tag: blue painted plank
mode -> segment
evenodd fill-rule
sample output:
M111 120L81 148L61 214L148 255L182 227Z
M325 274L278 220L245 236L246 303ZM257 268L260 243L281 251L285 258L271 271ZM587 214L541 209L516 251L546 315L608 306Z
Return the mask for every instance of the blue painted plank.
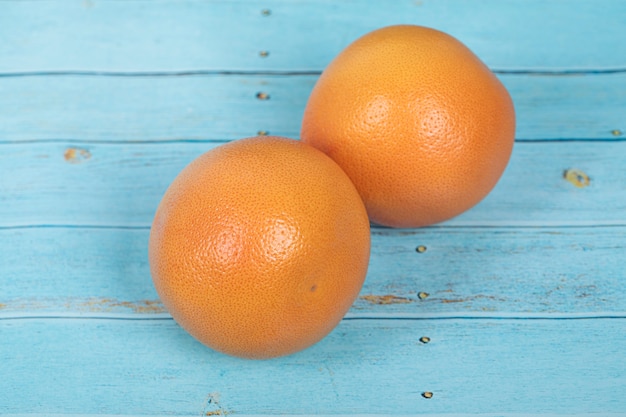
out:
M626 79L626 3L615 0L585 1L405 0L383 4L364 0L216 1L0 0L0 345L0 415L274 415L279 414L481 416L486 417L626 415L626 302L622 296L626 255L625 91ZM517 141L510 167L494 192L475 209L443 225L417 230L373 229L372 263L363 291L348 316L328 338L303 353L274 361L248 362L222 356L201 346L174 324L158 300L150 282L146 253L149 225L160 196L178 171L194 157L224 141L263 132L297 137L306 97L322 68L338 51L363 32L398 21L436 26L462 39L495 70L513 95L518 113ZM569 182L562 174L573 167L589 175L589 186L577 188L575 172ZM269 93L270 100L257 100L258 91Z
M58 71L102 71L129 72L230 70L243 71L319 71L344 47L358 36L382 26L400 23L410 23L431 26L446 31L462 40L493 68L504 70L559 70L568 69L601 70L626 69L626 46L623 41L626 5L618 0L552 2L512 0L482 0L478 2L409 0L380 3L363 0L340 1L324 0L291 2L283 0L249 1L158 1L55 0L51 1L0 1L0 24L3 40L0 45L0 71L7 73ZM269 55L262 57L260 51L268 51Z
M298 137L304 106L318 76L239 76L209 75L203 76L140 77L68 76L0 77L0 141L56 140L61 139L107 141L139 141L235 139L255 135L260 131L293 137ZM255 97L260 91L269 94L269 100L260 100Z
M255 135L260 131L297 138L307 99L318 75L281 76L257 75L218 75L147 77L60 76L0 77L0 142L67 140L90 141L145 141L233 139ZM624 140L626 133L626 73L573 76L502 74L498 75L513 96L517 114L517 140L570 139ZM260 100L255 97L260 92L268 94L270 100Z
M80 225L149 227L158 204L167 187L184 166L202 153L214 147L218 143L178 142L133 144L123 143L60 143L20 143L0 145L0 226L57 225ZM449 221L444 225L499 226L505 225L527 226L626 225L626 172L623 168L626 142L529 142L516 143L511 161L501 180L489 196L471 210ZM580 188L564 178L564 170L578 169L591 179L588 186Z
M289 357L260 362L235 359L211 351L195 341L170 320L120 320L33 319L29 320L0 320L0 331L6 343L0 344L0 409L4 413L140 415L264 414L444 414L448 413L543 414L626 413L626 388L623 365L626 361L626 319L562 320L345 320L323 341L309 349ZM424 335L431 339L426 345L418 340ZM432 399L423 398L422 392L433 392Z
M447 317L453 315L472 317L499 317L626 316L626 300L623 296L626 273L623 267L626 262L626 227L545 228L432 228L421 230L374 230L372 237L372 254L365 284L349 315L353 317ZM149 230L105 228L34 228L0 229L0 317L49 316L160 317L168 313L159 301L150 277L147 255ZM423 245L421 254L415 250Z

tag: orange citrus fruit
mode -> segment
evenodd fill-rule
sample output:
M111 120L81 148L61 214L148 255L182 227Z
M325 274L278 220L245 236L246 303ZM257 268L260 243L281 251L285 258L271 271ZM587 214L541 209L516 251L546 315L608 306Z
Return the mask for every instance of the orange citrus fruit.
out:
M355 300L364 282L370 254L370 228L366 210L355 187L338 165L322 152L299 141L277 137L256 137L237 140L214 148L191 162L171 183L158 207L151 230L149 244L149 261L154 284L162 301L175 320L195 338L214 349L231 355L249 358L268 358L294 353L319 341L337 325Z
M395 227L420 227L447 220L465 211L483 199L494 187L508 164L514 143L515 119L513 103L505 87L481 60L456 38L436 30L412 25L398 25L375 30L356 40L340 53L324 70L313 89L305 109L300 139L326 153L340 165L352 180L362 197L371 220L378 224Z

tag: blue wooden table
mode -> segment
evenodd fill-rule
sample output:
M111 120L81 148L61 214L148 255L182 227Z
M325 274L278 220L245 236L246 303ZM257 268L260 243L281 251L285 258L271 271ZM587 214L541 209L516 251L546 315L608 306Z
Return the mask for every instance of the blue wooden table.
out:
M0 414L25 416L114 415L368 415L375 414L447 416L625 416L626 412L626 2L616 0L572 1L468 1L196 0L8 0L0 1ZM477 207L441 225L411 230L372 229L372 258L365 286L349 314L328 337L308 350L278 360L252 361L228 357L205 348L177 326L157 298L148 270L147 247L150 223L163 192L180 170L196 156L226 141L266 133L297 138L306 98L322 69L348 43L370 30L396 23L420 24L443 30L460 39L490 66L511 92L518 114L517 138L510 164L496 189Z

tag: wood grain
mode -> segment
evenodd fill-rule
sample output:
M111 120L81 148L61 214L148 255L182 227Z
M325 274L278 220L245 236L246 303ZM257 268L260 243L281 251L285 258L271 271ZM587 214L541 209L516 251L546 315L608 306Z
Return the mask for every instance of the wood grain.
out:
M136 144L120 143L77 143L61 141L57 143L20 143L0 145L0 201L9 203L0 204L0 227L38 225L111 226L148 227L165 189L184 166L196 157L219 144L214 142L176 142ZM532 142L516 144L510 164L495 189L478 206L444 224L448 225L497 226L507 225L518 226L626 225L626 173L618 156L626 154L626 142ZM590 178L589 185L581 188L563 177L567 169L578 169Z
M362 34L382 26L401 23L419 24L434 27L456 36L493 68L503 70L561 71L566 70L622 70L626 68L626 46L623 41L623 17L626 12L626 5L619 0L569 1L566 6L561 1L489 0L467 2L462 0L422 1L407 0L390 2L384 6L365 0L334 1L330 0L313 0L293 2L284 0L246 1L227 1L173 0L156 2L99 0L0 1L0 25L3 29L3 40L0 44L0 73L28 73L80 71L99 72L272 71L319 71L345 46ZM269 55L262 57L260 51L268 51Z
M4 413L129 415L200 415L212 412L237 415L278 414L407 414L446 415L458 413L531 414L555 414L618 413L626 408L626 386L623 382L626 357L626 319L562 320L344 320L330 336L311 348L289 357L267 361L249 361L230 358L205 348L190 337L171 320L139 320L30 319L26 320L0 320L2 338L12 343L0 343L0 410ZM422 397L422 392L433 392L432 399ZM426 345L418 340L423 336L431 337Z
M260 131L296 138L299 134L302 115L310 92L318 75L230 75L150 76L47 75L20 77L0 77L0 142L73 140L106 142L234 139L256 135ZM623 140L626 136L626 89L617 87L626 85L626 73L558 75L498 74L515 102L517 120L516 140ZM255 96L260 92L267 94L270 99L260 100Z
M626 121L626 3L618 0L476 0L401 0L383 3L364 0L157 0L0 0L0 415L12 417L262 415L498 417L623 417L626 412L626 274ZM397 22L433 26L459 38L493 69L514 97L518 121L513 158L497 188L474 209L444 224L413 230L372 229L372 256L365 287L344 321L318 345L292 356L268 361L244 361L219 354L197 343L170 318L152 286L147 259L148 232L154 211L166 187L185 165L200 154L227 141L263 132L297 138L306 98L323 68L342 48L367 31Z
M351 317L447 317L454 315L469 317L517 317L626 316L626 301L623 296L623 283L626 279L623 266L626 261L626 227L540 228L502 228L432 228L421 230L375 230L372 237L372 256L365 284L350 313ZM0 229L0 317L48 316L125 317L161 316L168 313L160 302L152 284L147 258L148 230L105 228L35 228ZM427 248L425 252L416 252L418 245Z

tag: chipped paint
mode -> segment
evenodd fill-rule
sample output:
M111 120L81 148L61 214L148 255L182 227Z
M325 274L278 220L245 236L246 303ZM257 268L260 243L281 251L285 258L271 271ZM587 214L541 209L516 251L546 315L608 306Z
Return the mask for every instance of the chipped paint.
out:
M121 301L114 299L104 298L102 299L92 299L85 301L76 304L76 308L83 309L93 312L110 312L121 308L131 310L135 313L142 314L153 314L166 313L167 311L164 305L158 300Z
M132 301L124 301L112 298L75 298L71 297L61 299L49 298L18 300L13 301L8 304L4 303L0 303L0 309L7 309L17 311L35 311L46 312L63 310L68 311L99 313L126 313L130 312L138 314L160 314L167 313L167 310L159 299L152 300L148 299Z
M441 302L444 303L456 303L465 302L469 300L470 299L442 299Z
M64 157L65 161L69 163L76 164L83 162L91 158L91 154L89 150L85 149L77 148L67 148L64 153Z
M372 304L380 305L399 304L405 304L413 302L413 300L409 298L392 295L364 295L359 297L360 299L368 302Z

